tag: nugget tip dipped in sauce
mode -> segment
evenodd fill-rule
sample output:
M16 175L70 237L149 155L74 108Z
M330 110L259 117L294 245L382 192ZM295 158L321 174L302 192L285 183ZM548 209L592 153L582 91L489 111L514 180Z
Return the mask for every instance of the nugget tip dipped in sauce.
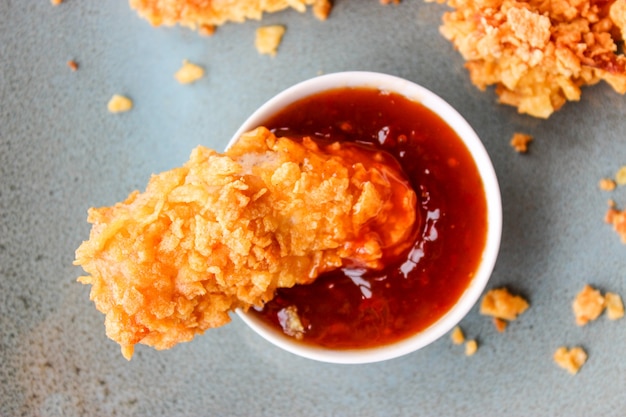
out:
M80 282L92 285L90 298L104 315L107 335L121 345L123 355L129 359L137 342L165 350L198 334L229 322L229 312L237 308L261 307L274 296L276 289L311 283L320 274L345 266L376 270L383 267L381 260L397 257L411 246L420 220L416 205L416 195L393 157L380 150L372 151L355 144L317 142L308 137L278 137L264 127L243 135L224 155L200 146L193 151L189 161L181 167L152 176L144 193L135 191L124 201L110 207L90 208L88 220L93 225L88 239L77 249L75 264L81 265L88 275L78 278Z

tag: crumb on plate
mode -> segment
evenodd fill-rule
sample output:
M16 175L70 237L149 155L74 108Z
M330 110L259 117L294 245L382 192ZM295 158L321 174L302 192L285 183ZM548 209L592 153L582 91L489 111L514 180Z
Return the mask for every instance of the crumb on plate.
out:
M54 6L60 5L63 1L64 0L50 0L51 4Z
M475 354L478 348L477 340L473 339L472 340L468 340L465 345L465 352L466 356L471 356Z
M493 317L493 324L497 331L501 333L505 331L508 324L508 322L507 321L497 317Z
M514 320L521 314L526 311L529 306L528 302L522 297L513 295L505 288L500 288L498 289L492 289L485 294L480 305L480 313L486 315L510 321Z
M274 56L277 54L277 50L282 40L282 38L285 32L285 27L280 25L273 25L260 27L256 30L255 46L259 54L264 54Z
M598 318L602 313L606 305L604 298L600 292L589 285L587 283L577 295L572 303L572 307L575 317L576 325L583 326L589 322Z
M615 182L619 185L626 185L626 166L622 166L617 172L615 176Z
M74 72L78 70L78 64L77 62L73 60L69 60L68 62L67 60L67 66Z
M598 183L598 187L603 191L613 191L616 187L616 183L613 179L609 178L602 178Z
M608 319L613 320L621 319L624 315L624 307L623 302L619 294L608 292L605 295L606 311Z
M562 346L557 349L554 354L553 358L556 363L562 368L566 370L573 375L576 374L586 361L587 359L587 353L580 347L574 347L570 349L566 347Z
M194 82L200 79L204 76L204 70L201 66L192 63L187 60L183 60L182 67L176 72L174 76L177 81L181 84L189 84Z
M107 107L109 112L113 113L117 113L124 112L131 110L133 106L132 100L127 97L121 95L115 94L109 101Z
M528 151L528 147L529 143L533 140L533 137L527 134L519 133L514 133L510 142L510 145L519 153L525 153Z
M451 341L456 345L462 344L465 340L465 337L462 330L459 326L456 326L452 331L450 337L451 337Z
M620 236L622 243L626 243L626 210L619 210L613 201L612 205L610 204L608 209L605 215L605 222L613 226L614 231Z

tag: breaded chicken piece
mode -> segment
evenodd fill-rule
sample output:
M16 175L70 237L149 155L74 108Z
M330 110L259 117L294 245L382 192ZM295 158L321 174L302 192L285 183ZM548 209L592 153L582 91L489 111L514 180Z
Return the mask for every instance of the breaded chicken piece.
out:
M626 26L626 0L609 0L603 1L581 0L524 1L512 0L446 0L454 10L444 14L441 33L454 44L466 61L472 82L483 91L487 86L494 85L500 102L517 107L519 112L546 119L568 101L580 100L582 86L595 84L603 80L620 94L626 93L626 58L616 47L622 42Z
M123 355L130 360L137 342L165 350L208 329L226 324L233 309L260 306L273 297L276 288L311 283L320 273L347 265L371 268L382 268L381 259L403 251L411 245L417 223L416 196L394 159L387 154L364 150L356 145L336 143L321 147L307 137L299 141L277 137L265 128L259 128L242 136L224 155L199 146L183 166L151 177L145 193L133 192L126 200L111 207L89 209L88 221L93 224L89 239L77 249L75 264L81 265L88 275L80 278L80 282L93 285L90 296L98 310L106 314L106 334L121 345Z
M228 22L242 22L249 19L261 20L263 13L272 13L286 9L290 7L300 12L305 12L308 5L313 6L313 13L320 20L326 19L332 7L331 0L130 0L130 6L153 25L158 26L162 25L171 26L178 24L197 30L204 34L212 34L216 27Z

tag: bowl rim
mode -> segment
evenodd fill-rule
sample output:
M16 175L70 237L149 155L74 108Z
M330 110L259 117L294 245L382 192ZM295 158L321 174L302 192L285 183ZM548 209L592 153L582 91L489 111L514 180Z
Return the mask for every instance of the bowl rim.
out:
M454 305L435 322L425 329L406 338L390 344L360 349L341 349L337 350L301 343L282 333L248 313L238 309L236 313L251 329L268 341L281 349L302 357L323 362L342 364L361 364L379 362L399 357L413 352L432 343L453 329L467 314L476 303L486 286L494 269L500 247L502 228L502 206L500 190L496 174L490 158L483 144L474 130L458 111L436 94L417 83L392 75L382 73L365 71L344 71L317 76L298 83L282 91L264 103L251 115L246 119L228 143L227 149L244 133L259 126L286 106L306 97L326 91L341 88L372 88L399 94L409 99L420 103L435 113L451 127L466 146L476 165L483 183L487 205L487 234L481 262L472 280Z

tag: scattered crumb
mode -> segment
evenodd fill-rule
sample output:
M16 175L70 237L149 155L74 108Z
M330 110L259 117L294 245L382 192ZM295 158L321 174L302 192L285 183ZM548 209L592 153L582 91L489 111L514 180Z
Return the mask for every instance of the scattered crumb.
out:
M566 347L562 346L557 349L554 354L553 358L556 363L561 367L565 369L572 374L576 374L582 366L587 360L587 353L580 347L574 347L568 350Z
M69 60L67 63L67 65L72 71L76 71L78 70L78 66L77 62L73 60Z
M274 25L270 26L259 27L256 32L255 47L260 54L265 54L275 56L279 45L285 32L285 27L280 25Z
M527 134L518 133L514 133L514 134L509 144L519 153L526 153L528 149L528 145L533 139L533 137Z
M301 321L297 310L297 306L293 305L292 306L286 307L280 310L277 315L281 326L284 333L298 340L302 339L304 335L304 328Z
M608 207L611 208L616 208L616 203L613 199L609 199L607 202Z
M55 6L56 6L61 4L63 0L50 0L51 4Z
M465 345L465 352L466 356L471 356L475 354L478 348L478 345L476 340L472 339L472 340L467 341Z
M187 60L183 60L183 64L181 68L176 72L174 76L177 81L182 84L189 84L194 82L198 80L204 76L204 69L200 66L192 63Z
M607 316L610 320L616 320L622 318L624 315L624 306L620 295L615 293L607 292L605 295L605 302L606 306Z
M520 296L514 296L505 288L489 290L483 298L480 308L480 314L487 315L498 318L511 321L516 319L518 315L522 314L529 306L528 302Z
M313 6L313 13L315 17L319 20L326 20L330 14L332 7L332 3L328 0L316 0Z
M451 338L452 342L456 345L462 344L465 340L465 337L462 330L459 326L456 326L453 330L451 334Z
M133 107L133 103L130 99L122 95L114 94L108 103L108 111L112 113L117 113L129 111Z
M493 319L493 323L497 331L501 333L504 332L508 324L509 323L505 320L495 317Z
M617 172L615 176L615 180L618 185L626 185L626 166L622 166Z
M400 0L379 0L381 5L394 4L399 4L400 2Z
M616 183L613 179L607 178L603 178L599 181L598 185L599 187L602 191L613 191L616 187Z
M620 236L622 243L626 244L626 210L620 211L613 202L609 207L605 215L605 222L612 225L615 232Z
M578 294L572 304L573 309L577 325L582 326L598 318L602 313L605 307L605 300L600 292L589 285L587 283L582 290Z

